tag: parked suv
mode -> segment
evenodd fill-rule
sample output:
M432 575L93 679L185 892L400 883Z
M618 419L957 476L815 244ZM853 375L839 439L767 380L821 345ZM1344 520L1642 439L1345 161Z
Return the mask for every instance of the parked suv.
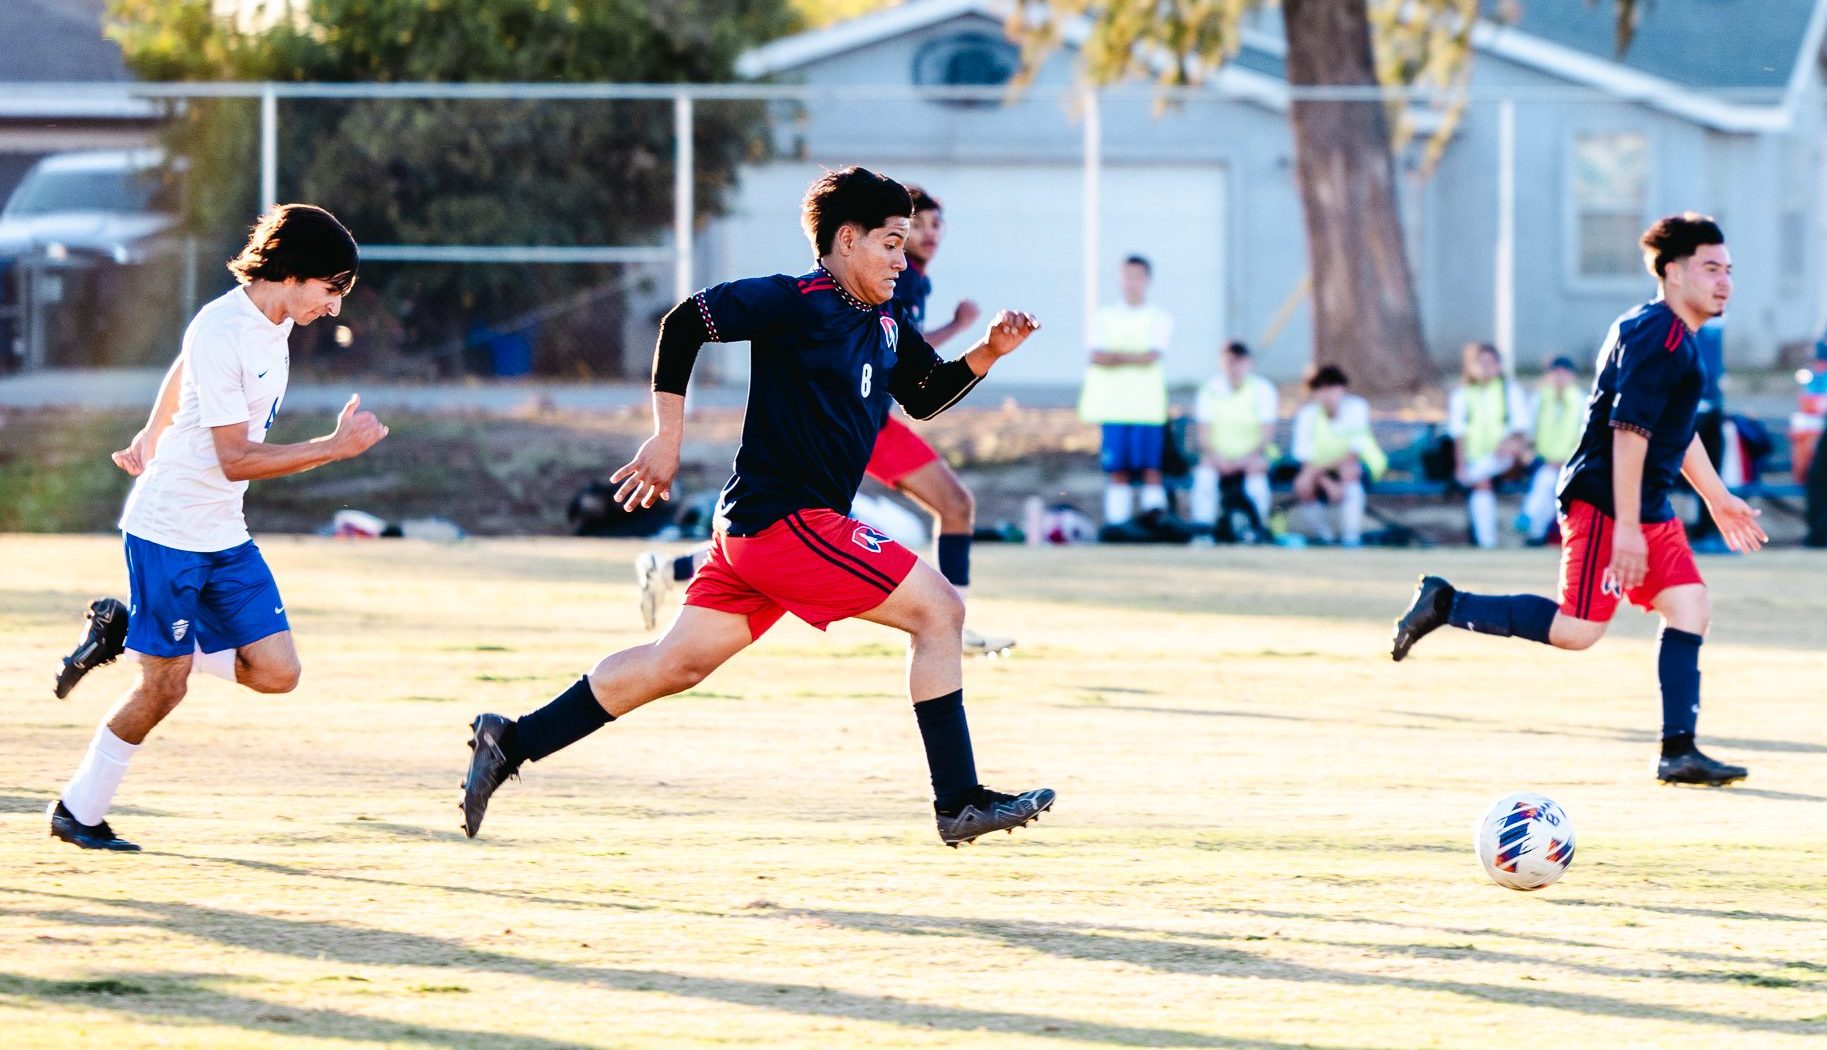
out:
M155 150L99 150L50 155L34 165L0 211L0 371L23 364L67 366L140 363L158 356L158 349L169 343L167 314L175 311L180 292L177 184L161 153Z

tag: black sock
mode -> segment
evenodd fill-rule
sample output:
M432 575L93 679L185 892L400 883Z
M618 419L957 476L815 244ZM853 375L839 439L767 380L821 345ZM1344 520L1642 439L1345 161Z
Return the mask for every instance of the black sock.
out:
M963 691L960 689L944 696L914 704L914 710L922 736L931 774L936 808L942 812L955 811L979 785L963 702Z
M970 585L970 556L973 536L969 533L956 534L941 534L937 540L937 558L940 571L947 581L960 589Z
M510 759L537 761L585 738L614 719L596 700L587 677L581 678L543 707L517 719L513 735L504 741L504 750L511 746Z
M672 562L672 578L674 582L686 582L691 580L696 573L695 554L687 554L675 558Z
M1661 632L1658 653L1658 675L1662 698L1663 720L1662 732L1665 739L1685 737L1691 750L1700 706L1701 674L1698 661L1703 635L1665 626Z
M1527 594L1496 596L1459 592L1455 595L1448 621L1451 626L1476 632L1505 637L1519 637L1545 644L1549 643L1550 630L1558 608L1554 601L1540 596Z
M1673 758L1682 756L1696 751L1694 733L1684 733L1664 736L1661 741L1661 758Z

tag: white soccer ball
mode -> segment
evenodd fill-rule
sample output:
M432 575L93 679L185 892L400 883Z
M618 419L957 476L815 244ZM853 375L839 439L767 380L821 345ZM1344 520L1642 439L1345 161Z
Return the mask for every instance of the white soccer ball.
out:
M1570 865L1575 851L1574 830L1566 813L1555 801L1534 792L1515 792L1496 801L1474 827L1474 846L1488 876L1501 887L1522 891L1540 889L1557 881Z

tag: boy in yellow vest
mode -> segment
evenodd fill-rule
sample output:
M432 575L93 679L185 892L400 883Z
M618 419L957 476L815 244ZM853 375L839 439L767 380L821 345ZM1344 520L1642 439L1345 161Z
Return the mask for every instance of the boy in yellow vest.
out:
M1161 471L1168 400L1161 359L1171 336L1172 320L1167 313L1145 302L1152 271L1147 259L1133 254L1123 262L1121 277L1123 301L1103 308L1091 337L1090 362L1079 406L1081 420L1101 425L1101 465L1108 478L1103 516L1109 525L1128 521L1136 512L1134 485L1142 484L1140 510L1166 510L1167 500Z
M1252 353L1245 343L1232 341L1221 354L1221 371L1199 389L1195 407L1200 461L1193 476L1192 518L1208 534L1215 527L1219 517L1221 487L1228 489L1240 488L1255 516L1254 530L1262 533L1270 515L1269 452L1278 413L1278 396L1273 383L1251 371Z
M1448 432L1455 441L1456 481L1467 490L1473 540L1479 548L1495 548L1498 543L1498 522L1494 480L1526 466L1535 457L1529 445L1529 416L1521 391L1504 377L1501 357L1493 345L1473 342L1463 349L1463 384L1450 394Z
M1291 452L1301 466L1293 484L1306 532L1328 542L1334 534L1321 513L1320 500L1339 508L1340 523L1337 537L1347 548L1360 545L1366 500L1364 482L1367 475L1374 480L1385 471L1388 460L1372 436L1369 402L1348 392L1348 378L1336 364L1311 367L1306 383L1312 397L1294 417Z
M1523 509L1522 530L1531 546L1543 545L1558 513L1556 489L1561 469L1577 450L1583 431L1587 397L1576 381L1576 366L1571 358L1559 355L1549 365L1538 393L1534 422L1533 446L1538 462Z

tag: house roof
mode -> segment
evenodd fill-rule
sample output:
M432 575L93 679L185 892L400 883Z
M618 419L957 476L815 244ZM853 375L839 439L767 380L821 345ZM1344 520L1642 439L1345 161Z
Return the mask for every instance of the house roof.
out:
M1691 88L1703 90L1758 89L1778 93L1788 89L1798 66L1812 59L1819 46L1819 34L1810 32L1823 6L1815 0L1637 0L1641 11L1632 43L1622 57L1617 53L1615 8L1611 0L1598 3L1574 3L1551 0L1524 0L1521 4L1494 0L1481 0L1487 19L1556 45ZM1503 17L1514 8L1513 20Z
M1616 52L1615 13L1609 2L1590 4L1568 0L1480 0L1487 15L1473 34L1477 50L1576 84L1669 112L1719 130L1745 132L1786 130L1827 31L1827 0L1646 0L1633 44L1621 58ZM900 4L819 29L783 38L744 53L736 68L743 77L758 78L791 73L829 57L969 16L1001 21L1009 11L1009 0L907 0ZM1243 50L1219 73L1218 86L1262 104L1286 109L1285 42L1277 25L1246 29ZM1082 41L1088 32L1081 21L1064 34L1068 46ZM1520 14L1506 22L1496 19L1520 7Z
M126 81L130 79L118 45L103 36L102 21L106 0L8 0L0 5L0 82Z

